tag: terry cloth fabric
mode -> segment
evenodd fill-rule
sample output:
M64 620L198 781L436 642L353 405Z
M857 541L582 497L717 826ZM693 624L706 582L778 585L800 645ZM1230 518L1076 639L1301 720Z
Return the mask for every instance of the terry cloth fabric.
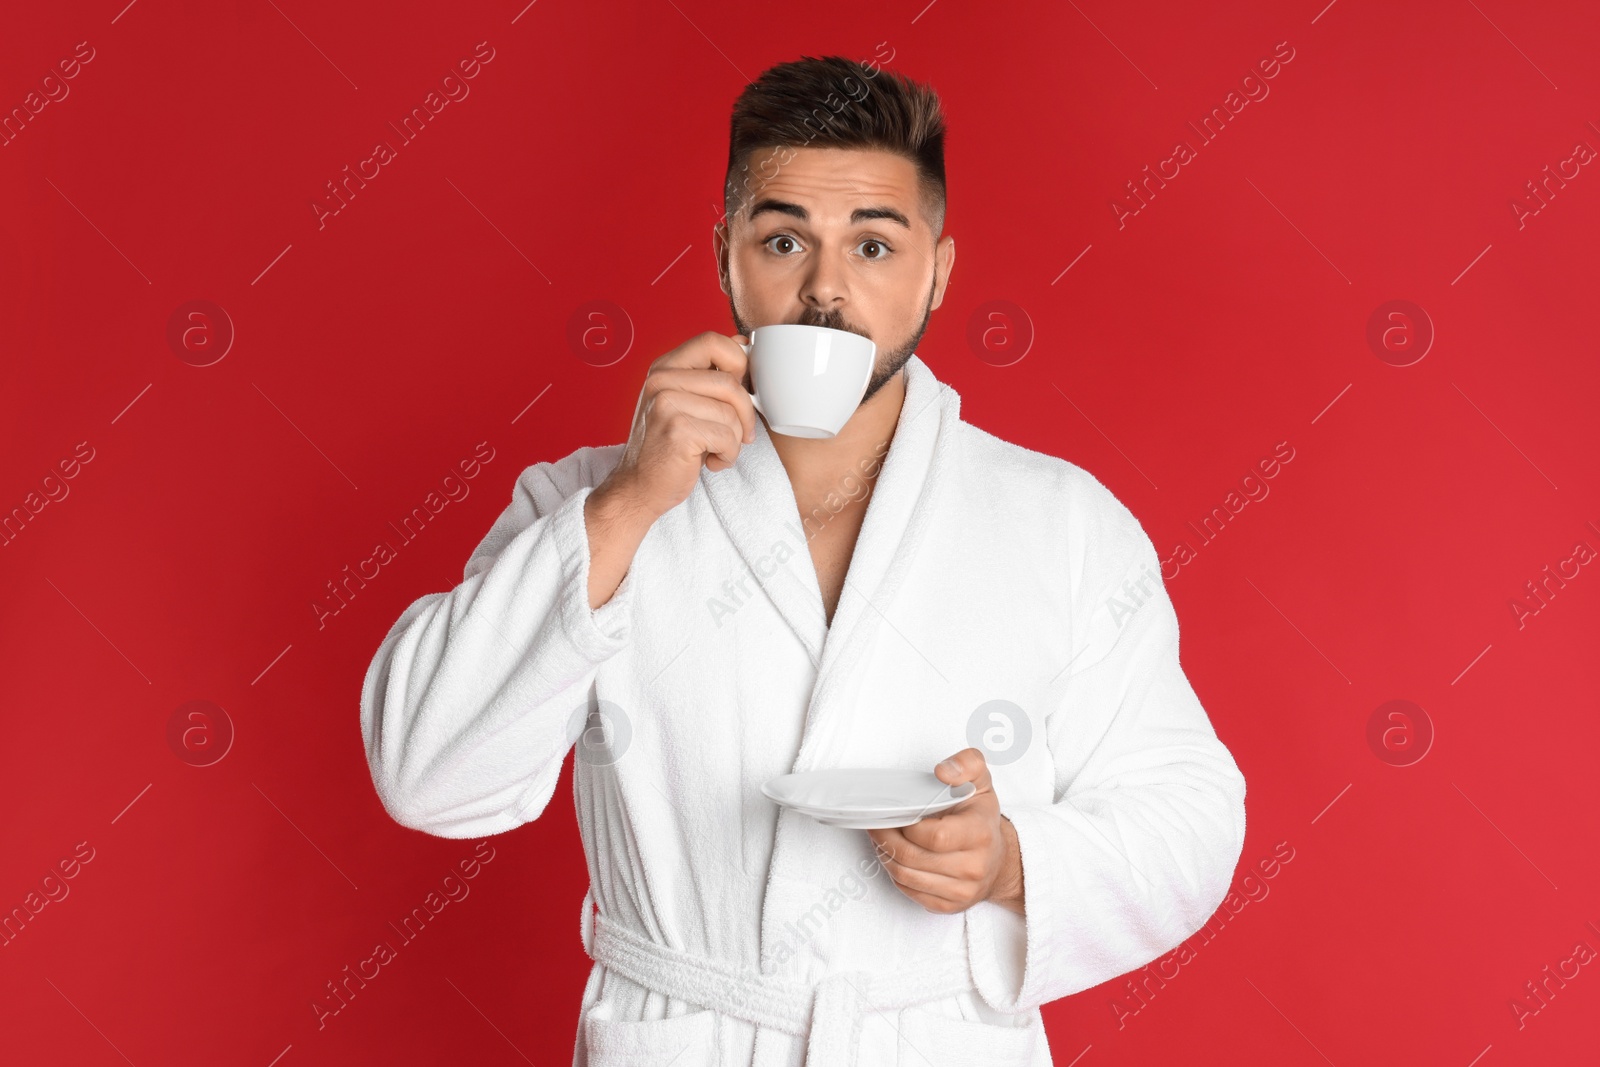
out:
M574 1067L924 1063L1032 1067L1052 1064L1038 1007L1145 965L1196 932L1222 902L1243 844L1245 782L1180 667L1177 622L1152 544L1131 512L1083 468L1003 441L959 419L960 398L915 355L906 366L906 398L863 521L831 626L805 539L827 515L803 516L764 424L728 470L703 472L691 496L652 525L617 592L600 609L589 608L585 500L620 460L623 445L589 448L523 470L508 505L467 561L460 585L413 601L384 638L364 678L360 717L370 771L383 806L400 824L449 839L504 833L541 816L569 751L575 748L574 797L591 885L579 926L592 959L574 1051ZM885 877L866 831L830 827L772 804L759 787L780 774L817 768L891 766L925 770L985 736L994 707L1015 709L988 759L1000 808L1017 830L1025 879L1025 918L987 900L954 915L928 912Z

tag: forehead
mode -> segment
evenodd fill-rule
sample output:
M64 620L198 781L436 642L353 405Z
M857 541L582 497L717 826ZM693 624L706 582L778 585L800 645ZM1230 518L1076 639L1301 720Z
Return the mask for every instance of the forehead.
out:
M747 220L750 205L761 199L776 199L804 207L812 224L847 225L853 208L880 206L896 208L915 224L921 222L918 173L913 161L889 151L868 148L806 147L794 149L759 148L748 157L750 181L738 219ZM792 221L792 216L763 215L760 221L782 218ZM763 180L762 173L773 175Z

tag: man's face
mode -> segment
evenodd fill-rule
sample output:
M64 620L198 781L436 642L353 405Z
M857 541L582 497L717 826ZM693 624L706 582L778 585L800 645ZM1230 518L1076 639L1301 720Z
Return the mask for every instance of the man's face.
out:
M750 186L732 215L713 230L722 290L729 295L734 322L741 335L766 324L802 324L829 327L860 334L877 342L877 361L863 404L902 368L920 341L932 311L941 304L954 259L953 237L936 235L923 211L915 163L879 149L809 148L758 149L749 159Z

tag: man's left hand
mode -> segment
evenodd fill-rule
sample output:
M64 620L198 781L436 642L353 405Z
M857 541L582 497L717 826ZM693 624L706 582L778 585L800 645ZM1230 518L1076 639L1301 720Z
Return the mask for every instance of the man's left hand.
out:
M1023 872L1017 835L1009 819L1002 815L983 752L969 747L937 765L933 771L940 780L952 786L974 781L977 791L960 804L902 828L868 829L883 867L904 893L929 911L948 914L963 911L982 900L991 900L1018 914L1024 914Z

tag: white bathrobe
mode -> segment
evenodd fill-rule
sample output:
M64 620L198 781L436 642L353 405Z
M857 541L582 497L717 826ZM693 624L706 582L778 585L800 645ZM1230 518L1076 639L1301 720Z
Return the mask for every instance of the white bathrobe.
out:
M385 809L401 824L448 839L500 834L541 816L569 750L575 750L575 801L591 884L578 927L593 965L578 1022L574 1067L873 1065L1048 1067L1052 1062L1038 1007L1146 964L1198 930L1224 898L1245 837L1244 780L1180 668L1177 618L1160 581L1158 557L1136 518L1098 480L1074 464L1007 443L959 419L959 397L914 356L906 366L906 399L861 527L834 619L828 624L793 489L763 424L729 470L703 473L691 496L652 525L614 597L590 610L584 500L620 459L622 445L586 449L523 470L507 507L468 560L461 585L412 602L384 639L363 681L362 726L372 778ZM927 770L977 738L988 748L996 796L1018 834L1025 884L1025 918L988 901L948 916L923 909L887 878L866 831L827 826L768 801L760 785L784 773L818 768L887 766ZM1015 724L989 717L1014 705Z

